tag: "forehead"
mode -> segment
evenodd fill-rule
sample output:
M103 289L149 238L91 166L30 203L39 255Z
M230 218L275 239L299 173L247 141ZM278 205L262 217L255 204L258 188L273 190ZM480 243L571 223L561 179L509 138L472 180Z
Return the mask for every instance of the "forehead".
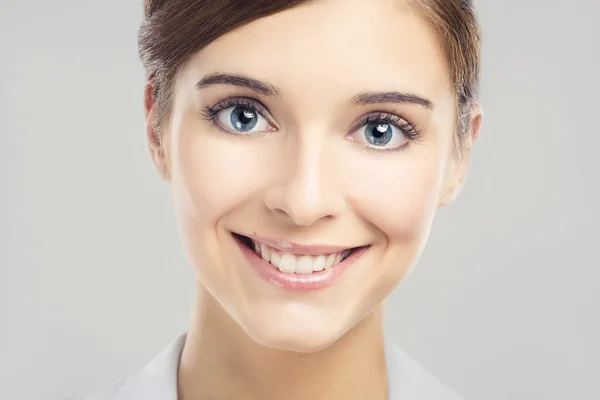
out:
M348 95L367 90L388 90L392 89L420 94L438 102L446 99L451 91L448 67L438 39L429 25L408 3L395 0L324 0L308 2L302 5L252 22L224 35L204 48L190 60L188 67L203 74L215 72L238 73L269 81L282 89L283 94L316 94L325 99L337 96L346 91Z

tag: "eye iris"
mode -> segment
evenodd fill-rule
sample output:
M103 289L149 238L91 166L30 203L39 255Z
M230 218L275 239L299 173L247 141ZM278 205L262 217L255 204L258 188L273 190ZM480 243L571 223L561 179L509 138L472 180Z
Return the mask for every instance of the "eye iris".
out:
M393 134L393 130L390 124L384 123L371 123L366 126L366 136L367 140L371 145L378 146L383 146L387 144L391 141Z
M233 126L237 129L241 131L248 131L255 127L258 121L256 112L246 107L242 107L238 106L233 109L230 119Z

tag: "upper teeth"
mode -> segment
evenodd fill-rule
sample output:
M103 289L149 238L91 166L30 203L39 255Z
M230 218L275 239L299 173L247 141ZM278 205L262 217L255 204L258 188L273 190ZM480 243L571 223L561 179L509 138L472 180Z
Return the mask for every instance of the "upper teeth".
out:
M271 247L253 241L254 250L261 258L275 266L282 272L289 273L308 274L330 268L339 263L350 254L351 250L346 250L341 252L324 255L315 256L303 255L296 255L289 253L283 253Z

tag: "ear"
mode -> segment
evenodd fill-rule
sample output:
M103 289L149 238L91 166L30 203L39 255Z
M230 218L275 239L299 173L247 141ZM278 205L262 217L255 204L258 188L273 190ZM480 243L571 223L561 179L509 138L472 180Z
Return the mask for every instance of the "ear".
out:
M144 98L144 102L146 125L146 138L149 154L156 171L161 178L168 181L170 177L168 165L168 160L166 156L167 146L164 133L158 132L156 125L156 104L154 94L154 84L150 79L145 86Z
M451 204L457 197L464 185L468 172L470 164L470 157L473 146L480 134L483 116L483 111L479 105L475 105L470 113L469 128L469 134L465 138L462 147L460 157L452 161L452 165L449 176L446 183L444 192L440 199L439 206L442 207Z

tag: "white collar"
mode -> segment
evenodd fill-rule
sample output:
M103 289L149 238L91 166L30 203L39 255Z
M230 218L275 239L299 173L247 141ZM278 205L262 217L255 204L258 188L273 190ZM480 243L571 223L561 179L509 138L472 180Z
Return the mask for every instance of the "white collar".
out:
M117 388L114 397L99 397L99 400L177 400L177 374L179 359L187 336L183 334L172 343L152 361ZM432 375L419 365L403 351L392 343L386 341L385 348L385 354L388 377L388 386L389 400L409 399L414 400L462 400L459 396L441 383Z
M179 360L186 338L186 334L183 334L173 342L148 364L122 384L115 395L114 400L177 400L177 376Z

